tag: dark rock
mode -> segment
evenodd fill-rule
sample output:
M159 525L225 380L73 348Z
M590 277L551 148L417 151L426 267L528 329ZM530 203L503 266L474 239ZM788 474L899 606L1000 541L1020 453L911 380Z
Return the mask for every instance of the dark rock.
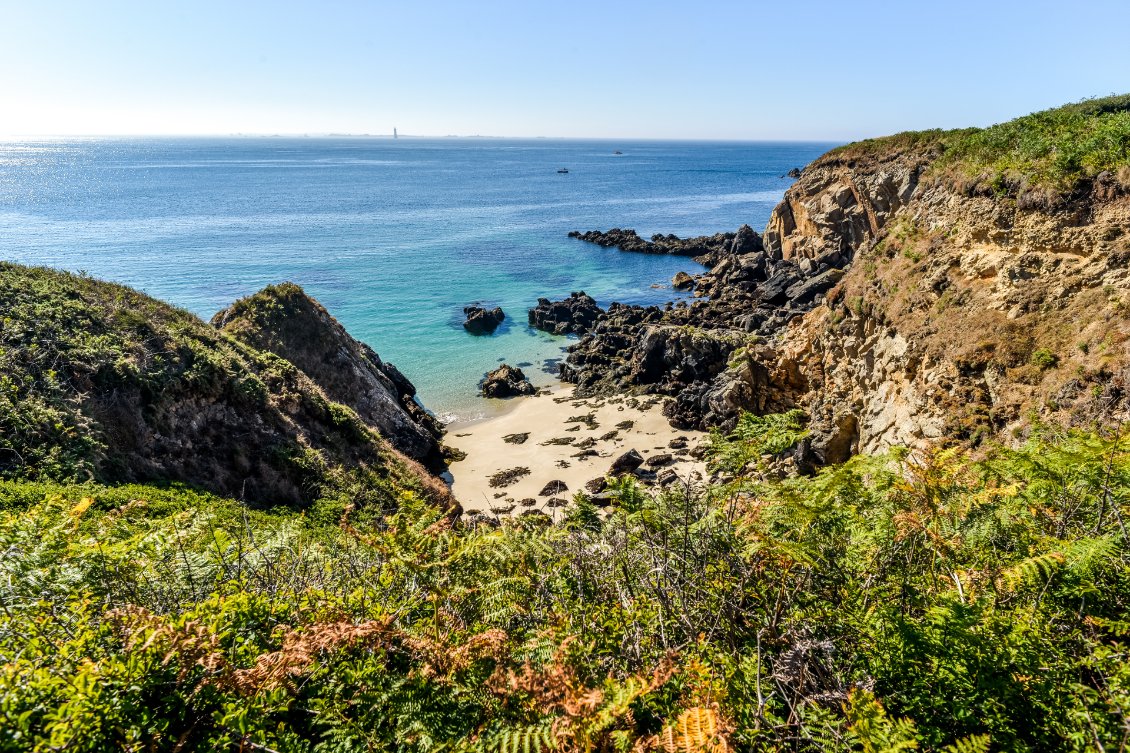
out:
M634 230L628 229L613 228L606 232L594 230L585 232L571 231L568 236L605 247L616 247L623 251L652 254L664 254L686 256L711 256L724 250L732 243L735 233L719 233L714 235L683 239L671 234L665 235L659 234L653 235L650 241L643 240Z
M643 464L644 460L638 451L632 449L615 459L609 469L609 475L616 476L632 473Z
M764 251L764 246L761 238L749 225L745 224L740 227L734 235L730 247L730 253L736 256L741 256Z
M842 270L833 268L825 271L813 277L796 282L786 290L786 297L793 303L807 303L813 300L817 294L823 293L841 280L844 274Z
M564 507L568 505L568 500L558 497L553 497L546 501L546 506L550 508L560 508Z
M535 394L536 390L521 370L515 367L505 364L488 373L480 384L481 395L490 398L502 398Z
M568 490L568 487L564 481L555 480L547 483L539 493L539 496L551 496L559 494Z
M590 496L590 501L595 505L599 507L608 507L613 503L614 499L612 494L607 491L601 491Z
M480 335L492 333L502 322L506 318L503 310L499 307L488 309L476 306L469 306L462 309L466 317L463 326L470 334Z
M595 494L600 492L607 488L607 478L602 476L586 482L585 489L590 493Z
M674 460L673 456L667 452L649 457L646 461L646 465L651 468L656 468L672 464Z
M657 474L656 483L661 486L668 486L678 481L679 478L676 472L672 469L665 469Z
M801 170L795 167L787 172L787 177L796 179L801 177Z
M511 469L500 471L490 476L487 483L493 488L506 487L518 482L522 478L530 474L531 470L527 467L516 467Z
M520 445L523 444L529 439L529 432L525 432L523 433L517 433L505 435L502 438L505 443Z
M782 264L771 277L758 287L757 291L761 300L766 303L773 304L781 304L787 302L789 289L801 280L801 275L794 265L788 264Z
M537 306L529 310L528 321L531 326L555 334L582 334L590 330L604 312L598 307L594 299L582 291L570 293L569 298L555 302L539 297Z

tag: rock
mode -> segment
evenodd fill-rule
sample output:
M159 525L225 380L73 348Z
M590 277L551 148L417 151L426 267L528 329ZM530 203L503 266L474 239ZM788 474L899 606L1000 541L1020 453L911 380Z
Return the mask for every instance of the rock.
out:
M421 492L433 503L458 511L444 485L390 443L394 437L423 454L438 450L437 438L411 415L400 400L401 389L374 354L347 334L326 310L294 284L275 285L226 308L213 324L126 287L54 270L4 263L0 265L0 380L21 385L18 395L6 391L4 400L45 399L38 422L25 420L32 414L6 408L0 431L0 475L4 478L73 478L100 484L175 483L258 507L304 509L326 495L348 494L358 507L395 509L400 492ZM339 372L317 362L321 357L333 358ZM327 397L331 391L353 402L358 408ZM344 385L362 390L362 394L336 393Z
M525 443L529 437L529 432L524 432L522 433L516 433L505 435L502 438L505 443L520 445Z
M503 398L535 394L536 390L529 380L519 368L510 366L504 363L496 369L488 373L480 384L480 389L482 396L490 398Z
M646 465L651 468L656 468L672 464L674 460L673 456L668 453L662 453L649 457L646 461Z
M559 480L555 480L547 483L539 493L539 495L544 497L557 495L568 490L568 485L564 482Z
M695 285L694 278L686 272L680 271L672 278L672 287L676 290L688 290L693 289Z
M671 234L665 235L659 234L653 235L650 241L643 240L634 230L628 229L613 228L606 232L594 230L585 232L573 231L569 233L569 237L596 244L603 247L616 247L623 251L652 254L664 254L684 256L712 256L729 247L735 235L731 233L719 233L714 235L683 239Z
M529 467L517 467L497 472L489 477L488 482L490 487L495 488L507 487L516 483L531 473Z
M813 300L815 296L826 291L842 279L845 273L839 269L829 269L824 272L807 279L796 282L786 290L785 295L792 303L807 303Z
M632 449L615 459L609 469L609 476L618 476L632 473L643 464L644 460L637 450Z
M730 253L735 256L743 256L754 253L762 252L764 248L761 237L747 224L743 224L734 235L730 247Z
M665 469L657 474L656 483L660 486L668 486L678 481L679 478L676 472L672 469Z
M550 508L562 508L568 506L568 500L558 497L554 497L546 501L546 506Z
M607 481L605 476L600 476L585 483L585 488L589 493L594 494L598 493L607 488Z
M466 318L463 324L464 329L475 335L489 334L495 331L505 318L505 314L499 306L489 310L478 306L468 306L463 309Z
M582 334L590 330L604 312L598 307L594 299L582 291L570 293L569 298L555 302L539 297L537 306L529 310L528 321L531 326L555 334Z
M786 173L787 177L797 179L801 177L801 169L794 167Z

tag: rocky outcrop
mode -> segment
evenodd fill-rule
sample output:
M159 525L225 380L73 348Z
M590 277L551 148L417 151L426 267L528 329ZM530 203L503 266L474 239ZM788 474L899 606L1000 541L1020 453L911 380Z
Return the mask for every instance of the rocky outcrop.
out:
M929 141L909 146L896 139L834 151L809 166L773 213L765 238L771 256L808 265L832 258L851 263L847 271L805 283L830 288L803 292L821 303L808 314L790 323L774 339L776 358L796 364L806 384L795 400L811 415L812 448L825 463L897 445L924 447L941 440L977 442L987 438L1021 436L1032 418L1069 424L1125 420L1128 405L1120 380L1130 362L1126 344L1130 331L1120 309L1130 300L1130 179L1102 174L1051 200L1019 181L1002 184L946 169L938 145Z
M213 317L212 324L223 332L259 350L270 352L292 363L321 388L330 399L346 405L397 449L412 458L431 463L440 463L440 442L443 432L442 425L415 400L416 388L395 366L382 360L370 347L352 338L324 307L291 282L272 286L236 302Z
M676 290L690 290L694 288L695 284L693 276L680 270L672 279L672 288Z
M661 254L696 257L713 254L730 247L734 238L733 233L720 233L715 235L681 239L672 234L665 235L659 234L653 235L650 241L642 239L633 229L613 228L607 231L594 230L585 232L573 231L568 234L570 238L574 238L604 247L614 247L630 252L652 254Z
M604 313L597 305L593 298L582 292L571 292L570 297L560 301L551 301L545 298L539 298L536 308L528 310L528 320L530 326L558 335L571 334L582 334L590 330L600 316Z
M347 492L355 505L394 509L401 493L412 492L451 506L447 489L417 464L395 451L350 408L332 401L310 377L291 362L232 337L193 316L124 287L54 271L0 263L0 373L16 387L0 400L0 477L67 480L88 479L104 483L177 482L256 505L300 507Z
M466 317L462 327L470 333L476 335L483 335L493 333L506 317L500 306L489 309L477 306L469 306L462 309Z
M794 373L771 381L769 366L748 363L748 354L765 350L760 341L816 305L842 272L832 265L840 261L839 256L801 263L770 258L758 233L746 226L726 236L728 242L698 260L713 266L710 271L694 278L698 300L664 308L612 305L588 335L571 348L561 368L562 378L577 385L577 393L586 396L618 391L669 396L665 411L675 427L700 428L731 425L742 410L784 410L792 405L790 397L800 381Z
M488 373L480 384L480 392L484 397L493 398L504 398L536 394L536 389L525 375L520 368L514 367L507 364L503 364L496 369Z
M806 167L769 219L764 241L746 227L699 259L711 269L695 278L696 301L663 309L615 306L571 349L561 371L582 396L619 390L667 396L666 414L679 427L730 426L740 411L773 412L798 406L809 414L812 434L805 463L833 462L896 445L926 446L943 439L974 442L1023 434L1032 417L1070 424L1130 419L1130 327L1123 312L1130 304L1130 170L1102 172L1059 194L1030 186L1023 176L980 176L953 169L937 136L926 134L868 142L835 150ZM642 241L607 234L593 241L634 247Z

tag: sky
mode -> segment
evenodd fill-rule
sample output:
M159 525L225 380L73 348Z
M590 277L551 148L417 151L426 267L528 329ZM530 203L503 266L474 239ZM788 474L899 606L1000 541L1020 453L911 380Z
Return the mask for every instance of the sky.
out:
M911 129L984 125L1087 97L1130 92L1130 0L889 2L622 0L427 1L292 0L81 0L0 0L0 135L174 135L388 133L428 136L461 135L600 138L849 140Z

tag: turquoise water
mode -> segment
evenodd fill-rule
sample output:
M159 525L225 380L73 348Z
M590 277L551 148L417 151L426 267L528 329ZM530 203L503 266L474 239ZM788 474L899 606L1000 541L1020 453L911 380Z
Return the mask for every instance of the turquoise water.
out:
M760 231L790 181L779 176L825 152L832 144L510 140L481 139L235 138L227 139L116 139L0 143L0 259L80 271L139 288L206 318L235 299L276 281L293 280L322 302L351 331L414 380L426 405L444 417L470 418L492 410L474 391L481 375L500 361L534 364L525 370L537 381L549 381L543 362L559 356L566 340L528 329L525 314L539 296L559 297L582 288L601 302L660 303L677 297L666 285L677 271L698 271L691 259L628 254L567 239L567 231L618 226L687 236L734 230L744 222ZM503 307L509 319L493 337L473 337L462 331L462 306L478 301Z

